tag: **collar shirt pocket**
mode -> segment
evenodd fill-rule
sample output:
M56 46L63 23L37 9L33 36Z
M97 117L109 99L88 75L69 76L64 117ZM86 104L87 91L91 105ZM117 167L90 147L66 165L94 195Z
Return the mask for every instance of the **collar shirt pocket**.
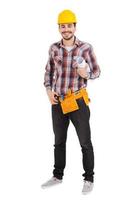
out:
M55 65L62 65L62 60L61 56L57 55L59 56L54 56L54 61Z

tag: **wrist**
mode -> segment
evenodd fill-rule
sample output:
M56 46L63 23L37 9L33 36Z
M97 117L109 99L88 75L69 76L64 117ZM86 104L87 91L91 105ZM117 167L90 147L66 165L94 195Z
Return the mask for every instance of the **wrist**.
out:
M47 94L51 94L52 90L49 88L46 89Z

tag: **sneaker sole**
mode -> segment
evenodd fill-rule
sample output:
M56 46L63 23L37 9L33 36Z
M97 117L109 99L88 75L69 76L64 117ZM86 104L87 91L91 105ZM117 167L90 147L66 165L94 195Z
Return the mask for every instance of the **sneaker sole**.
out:
M55 186L61 184L63 182L58 182L58 183L51 185L41 185L42 190L43 189Z

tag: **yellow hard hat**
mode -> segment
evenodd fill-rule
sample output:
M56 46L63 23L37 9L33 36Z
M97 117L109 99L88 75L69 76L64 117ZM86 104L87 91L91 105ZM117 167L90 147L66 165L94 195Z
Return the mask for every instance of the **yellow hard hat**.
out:
M76 17L74 13L70 10L63 10L60 14L59 12L58 19L58 24L62 24L73 23L77 23Z

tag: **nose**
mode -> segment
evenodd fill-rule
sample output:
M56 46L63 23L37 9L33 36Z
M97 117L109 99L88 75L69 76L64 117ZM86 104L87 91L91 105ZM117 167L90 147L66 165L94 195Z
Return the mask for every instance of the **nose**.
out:
M65 25L64 29L65 31L69 31L71 29L67 26L69 25Z
M66 32L70 31L68 29L68 27L65 27L64 31Z

